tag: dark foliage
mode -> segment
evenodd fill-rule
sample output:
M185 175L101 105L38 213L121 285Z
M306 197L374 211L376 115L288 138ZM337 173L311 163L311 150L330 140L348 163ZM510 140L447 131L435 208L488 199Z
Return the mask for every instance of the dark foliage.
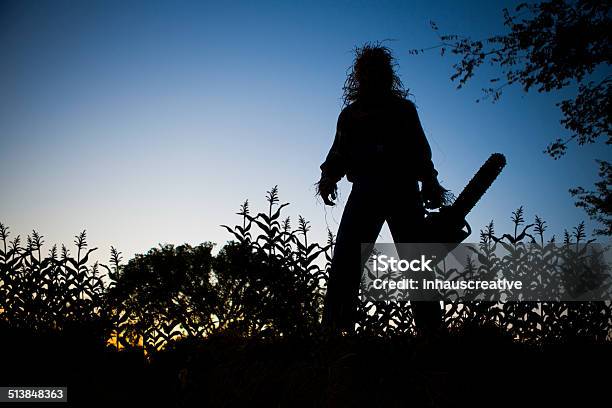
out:
M612 122L612 76L610 72L612 22L610 18L610 2L585 0L550 0L533 4L521 3L513 11L503 10L506 33L478 39L452 34L441 35L435 22L431 24L441 43L427 49L440 49L442 55L449 53L458 57L451 80L458 81L458 88L462 88L475 74L480 67L487 64L498 68L501 75L489 79L490 86L483 89L485 99L499 100L506 85L520 85L525 92L535 89L539 92L550 92L566 88L573 90L574 97L561 100L558 104L562 114L561 125L570 132L568 137L557 137L546 149L545 153L556 159L564 155L570 142L575 142L579 145L590 144L605 138L606 145L612 144L610 133ZM595 194L583 194L584 190L579 187L569 191L580 198L576 206L585 208L590 217L603 223L604 228L596 230L597 234L610 235L610 198L607 190L603 201ZM599 190L601 183L607 184L605 171L600 168L601 181L596 185ZM414 49L411 54L423 53L426 49ZM600 165L609 167L609 163L601 160Z
M594 184L597 191L590 191L580 187L570 189L571 195L578 198L576 206L584 208L587 214L593 219L599 222L603 226L595 230L595 234L612 236L612 165L605 161L598 160L599 168L599 174L600 180Z
M479 388L490 393L497 383L483 373L495 371L500 379L510 381L524 367L534 367L533 360L551 366L542 386L548 389L569 380L553 364L562 352L569 359L576 359L589 349L598 359L608 355L612 306L604 302L495 303L486 301L447 305L445 320L448 334L435 341L416 337L409 304L360 304L360 318L352 335L329 339L318 329L334 238L331 232L324 246L309 240L309 223L299 216L297 229L293 230L289 218L280 219L286 204L280 204L276 187L267 193L268 209L253 216L246 201L239 210L240 224L226 229L236 237L213 256L213 244L161 246L122 264L121 254L112 247L110 264L86 266L90 253L84 232L75 237L76 258L64 246L59 256L54 246L45 258L40 251L44 238L34 231L23 248L18 237L9 242L9 229L0 224L0 335L3 340L2 384L68 384L75 407L97 394L99 403L152 403L181 406L207 405L238 406L248 401L284 406L312 406L381 404L403 406L407 398L426 406L445 406L454 401L453 393L475 393ZM537 244L542 262L549 262L553 239L545 241L546 224L538 216L533 224L525 225L522 207L513 214L514 232L496 237L492 222L481 234L481 253L490 264L501 263L520 272L525 243ZM517 367L509 372L486 358L486 354L505 352ZM586 243L582 224L564 237L567 245ZM498 259L491 249L496 245L508 246L508 256ZM390 388L408 385L410 396L385 392ZM469 369L474 381L460 384L455 380ZM463 394L461 401L468 403L475 394ZM536 348L543 348L545 353L536 359Z

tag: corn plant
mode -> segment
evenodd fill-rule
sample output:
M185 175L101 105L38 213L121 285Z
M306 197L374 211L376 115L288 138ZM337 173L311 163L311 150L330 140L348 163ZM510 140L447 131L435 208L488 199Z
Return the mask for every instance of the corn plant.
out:
M103 298L106 287L105 280L98 263L88 267L89 256L96 248L88 249L85 230L75 237L76 258L71 256L69 251L64 245L59 255L56 245L52 246L47 255L43 257L42 247L44 243L43 236L34 231L26 238L26 245L22 247L19 235L9 242L9 229L0 222L0 238L2 242L0 253L0 320L10 327L25 329L37 332L53 330L71 330L77 327L87 327L81 334L101 338L107 323L102 312L104 308Z
M228 251L239 252L243 262L230 266L228 260L217 269L219 279L225 287L233 286L232 293L239 295L239 299L233 299L229 303L236 309L235 303L242 303L242 316L234 316L233 319L247 321L246 334L253 334L264 331L276 335L284 335L312 333L317 328L320 317L324 285L328 271L318 263L320 257L325 256L328 263L331 258L330 252L333 243L329 242L324 246L309 241L310 224L302 217L298 217L298 229L292 230L290 217L285 218L281 223L281 212L288 204L279 202L277 185L267 192L266 198L268 203L267 212L252 216L248 211L248 201L243 204L239 213L242 217L242 224L234 227L224 226L237 240L236 246L227 247ZM256 227L260 232L252 231Z

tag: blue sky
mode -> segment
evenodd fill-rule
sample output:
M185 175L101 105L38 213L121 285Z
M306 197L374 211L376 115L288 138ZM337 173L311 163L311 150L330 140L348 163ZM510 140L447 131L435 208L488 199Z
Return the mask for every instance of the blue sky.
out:
M341 109L342 84L353 57L351 50L364 42L387 39L398 60L400 76L413 95L443 184L458 193L491 152L506 154L509 166L468 219L476 231L493 218L501 232L508 232L511 211L524 204L528 221L537 213L549 222L551 232L558 234L587 217L575 207L567 189L575 185L592 186L596 173L595 157L604 158L610 153L599 145L571 149L564 159L554 161L542 153L548 142L565 133L558 122L560 115L554 104L562 95L523 94L519 89L509 89L499 103L475 103L487 76L481 76L459 92L450 80L453 59L433 52L418 56L408 56L408 49L430 46L438 41L428 24L434 19L442 31L483 37L502 29L502 8L516 2L403 1L270 2L3 1L0 10L0 220L22 236L35 227L49 243L72 242L73 235L87 228L90 244L100 247L98 257L107 260L110 244L120 249L126 259L160 243L226 242L231 237L218 225L239 222L234 214L244 199L249 198L253 209L265 209L265 191L278 183L282 200L292 204L284 212L295 220L299 213L311 221L314 239L324 240L327 225L335 232L351 185L342 181L340 204L331 210L315 199L313 185L333 137L337 116ZM386 227L380 240L390 240Z

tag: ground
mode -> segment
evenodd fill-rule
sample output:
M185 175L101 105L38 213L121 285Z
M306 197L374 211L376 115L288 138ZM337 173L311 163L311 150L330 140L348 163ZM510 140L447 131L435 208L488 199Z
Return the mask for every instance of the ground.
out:
M69 407L106 406L232 407L384 407L511 406L569 404L589 406L608 396L612 344L575 339L570 342L537 346L518 343L496 331L481 328L426 338L410 337L383 338L353 336L299 339L245 339L224 334L205 339L181 341L148 360L139 352L120 352L88 346L96 343L85 334L38 334L32 337L26 330L5 332L0 383L4 385L68 385Z

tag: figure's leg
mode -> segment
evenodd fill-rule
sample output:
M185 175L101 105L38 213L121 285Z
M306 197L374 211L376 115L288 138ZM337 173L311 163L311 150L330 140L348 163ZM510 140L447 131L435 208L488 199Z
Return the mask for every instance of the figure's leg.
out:
M419 243L427 240L425 238L424 210L422 205L419 200L410 196L403 199L398 199L392 206L387 221L393 238L396 243ZM434 331L438 329L442 326L443 316L439 301L411 300L412 311L415 322L418 329L423 329L427 331ZM422 271L424 272L415 273L414 276L420 284L423 279L432 280L435 278L434 272ZM407 253L398 247L398 255L403 258L407 258L421 255L414 253ZM417 299L426 296L425 292L417 293Z
M384 222L384 216L379 208L374 191L359 187L355 185L346 203L338 231L329 276L323 316L323 324L332 330L353 329L355 322L355 314L357 307L357 300L363 267L369 256L371 251L362 251L361 243L375 243Z

